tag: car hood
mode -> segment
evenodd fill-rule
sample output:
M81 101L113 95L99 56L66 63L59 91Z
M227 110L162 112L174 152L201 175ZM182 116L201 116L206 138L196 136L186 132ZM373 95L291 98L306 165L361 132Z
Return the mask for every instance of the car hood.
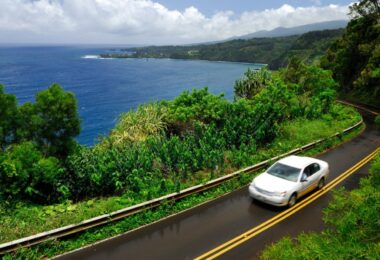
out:
M271 192L281 192L291 190L296 184L296 182L289 181L269 174L265 172L264 173L258 176L254 179L254 182L255 186L261 189Z

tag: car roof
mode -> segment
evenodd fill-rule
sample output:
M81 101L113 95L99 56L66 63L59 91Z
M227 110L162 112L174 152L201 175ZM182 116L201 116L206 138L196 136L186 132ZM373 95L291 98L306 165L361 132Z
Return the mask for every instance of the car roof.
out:
M303 168L311 164L311 163L315 163L319 162L319 160L309 157L308 157L292 155L279 160L280 163L285 164L289 166L291 166L302 169Z

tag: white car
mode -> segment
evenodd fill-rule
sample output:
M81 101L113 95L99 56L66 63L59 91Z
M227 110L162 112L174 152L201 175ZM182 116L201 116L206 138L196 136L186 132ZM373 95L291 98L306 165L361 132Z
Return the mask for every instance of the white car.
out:
M316 188L322 188L325 184L327 178L329 174L329 167L327 162L313 158L297 156L292 155L284 158L275 163L263 173L256 177L253 180L249 187L249 193L252 198L276 206L287 206L291 207L296 203L297 199L301 197Z

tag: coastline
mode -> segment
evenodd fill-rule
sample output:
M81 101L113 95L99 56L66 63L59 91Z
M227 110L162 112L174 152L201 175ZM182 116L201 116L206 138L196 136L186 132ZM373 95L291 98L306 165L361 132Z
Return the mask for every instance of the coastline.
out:
M100 54L96 55L85 55L80 58L89 59L144 59L148 60L152 59L157 60L168 60L195 61L203 61L207 62L224 63L239 64L261 66L259 67L269 66L269 64L260 63L244 62L237 61L219 60L198 59L194 59L174 58L170 58L166 57L162 58L156 57L130 57L122 55L118 56L117 55L108 57L101 56L105 54ZM94 57L89 57L92 56Z

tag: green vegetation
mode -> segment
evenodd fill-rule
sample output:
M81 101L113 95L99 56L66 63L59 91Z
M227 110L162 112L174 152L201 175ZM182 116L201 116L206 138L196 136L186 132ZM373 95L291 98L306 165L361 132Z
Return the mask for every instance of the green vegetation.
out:
M342 29L308 33L304 35L269 39L238 40L212 45L136 48L133 57L161 57L258 62L269 63L272 68L288 65L273 74L264 68L259 71L247 71L243 77L235 83L235 99L231 103L221 95L211 95L207 88L185 92L173 100L142 105L135 111L130 111L121 115L115 128L93 147L84 147L75 143L74 138L79 134L80 126L75 97L56 84L37 94L35 103L27 103L18 107L15 96L4 93L4 88L0 86L0 199L0 243L80 221L129 206L195 185L274 156L320 138L326 137L359 121L360 115L352 109L334 103L337 85L331 72L314 65L307 65L303 62L312 63L341 34ZM245 174L240 178L226 183L207 192L191 196L177 203L169 202L155 210L148 210L116 223L92 229L71 239L50 242L7 256L34 258L53 255L148 223L215 197L248 183L251 177ZM341 140L335 138L319 147L328 147Z
M2 131L2 150L0 154L0 199L10 205L19 200L40 203L52 203L69 199L75 201L128 193L135 200L140 201L160 196L169 192L178 191L181 187L200 182L199 178L206 172L210 172L212 176L222 175L230 169L252 164L252 155L259 149L271 143L280 133L280 126L283 121L301 118L312 120L330 113L334 109L335 84L328 72L314 66L308 66L298 61L294 61L285 69L274 75L265 69L256 72L248 71L246 77L236 82L236 91L241 86L248 86L251 93L243 98L243 94L232 103L220 96L209 94L207 88L184 93L172 101L164 101L139 107L136 111L131 111L122 115L115 129L96 146L89 148L77 145L72 138L79 133L79 123L75 97L56 84L37 94L35 104L27 103L18 107L14 96L1 92L0 97L7 106L3 107L1 127ZM301 78L294 76L295 72L304 74Z
M375 118L375 122L376 124L378 129L380 130L380 115L379 115Z
M166 101L141 107L135 112L130 112L122 116L114 131L99 144L92 148L82 147L68 157L66 177L62 180L69 189L69 198L75 201L100 196L106 196L133 191L146 199L158 196L171 191L178 191L183 183L194 182L198 172L210 172L215 176L223 174L228 167L239 167L250 164L249 155L272 141L279 133L279 126L282 121L298 118L314 119L322 116L331 110L335 94L335 84L327 72L315 67L303 65L305 69L303 80L310 80L309 84L302 85L297 82L287 84L280 78L293 68L291 66L273 78L265 70L256 73L267 74L267 86L249 99L238 99L234 102L229 102L221 96L216 96L209 93L207 89L196 90L185 92L172 101ZM245 151L246 162L237 157ZM249 77L239 82L250 81ZM297 93L309 93L301 96ZM322 75L319 80L315 75Z
M379 188L380 166L380 155L376 156L371 165L369 177L361 180L359 189L349 192L343 189L335 191L333 200L324 211L324 221L329 228L320 233L301 234L296 238L286 237L275 244L265 249L262 254L262 259L328 259L332 258L347 259L377 259L380 254L380 239L379 235L380 227L378 219L380 212L380 192ZM352 17L343 36L333 44L321 61L322 67L332 70L333 76L339 83L339 95L352 100L379 106L380 94L380 2L376 0L363 0L350 6L350 13ZM380 116L376 116L375 122L380 130ZM296 69L290 79L298 78Z
M114 144L119 144L127 142L142 141L146 140L148 136L158 136L164 133L166 129L166 123L164 122L164 118L166 114L166 108L157 104L150 104L138 107L136 111L132 111L124 113L120 116L119 121L116 127L111 131L110 136L110 142Z
M58 84L54 84L46 90L42 91L36 95L36 101L34 104L26 103L21 106L17 107L16 96L4 93L4 87L0 84L0 93L1 115L0 128L0 146L3 151L12 145L26 141L32 141L45 156L50 155L65 158L72 150L76 145L73 138L79 134L80 130L80 123L76 101L74 94L69 92L65 92Z
M44 157L43 155L32 142L23 142L23 143L12 146L5 153L0 156L1 167L0 184L1 189L0 193L3 198L9 199L20 198L24 199L26 198L35 201L49 202L54 200L64 194L66 186L61 186L59 180L64 171L60 165L59 160L55 157Z
M364 0L355 4L350 8L353 19L350 21L345 32L342 37L332 44L326 55L321 62L322 67L333 71L334 78L337 80L340 86L339 92L342 97L368 104L372 104L376 106L380 106L380 20L379 1Z
M65 158L74 148L76 144L73 138L80 133L80 122L77 110L77 103L74 94L69 92L65 92L59 85L54 84L46 90L39 92L36 96L36 101L33 107L35 112L30 117L34 119L29 122L29 129L33 129L33 132L29 132L36 144L41 147L44 154L55 155L61 158Z
M161 58L184 59L195 59L215 61L223 61L244 62L268 64L270 69L276 69L286 66L291 57L297 56L307 63L312 63L324 54L332 42L342 35L344 29L337 29L335 30L329 30L309 32L305 34L285 37L265 38L255 38L247 40L240 39L214 44L205 44L186 46L155 46L125 49L125 53L113 54L102 54L101 56L107 58Z
M76 105L76 100L73 94L65 91L58 85L54 84L46 90L38 93L34 104L26 103L18 107L15 96L4 93L3 86L0 85L0 98L1 102L0 121L0 168L0 197L2 201L29 200L40 203L53 202L60 198L66 198L68 187L61 181L64 174L64 161L69 153L73 150L76 144L73 138L79 134L80 123Z
M270 83L271 77L271 72L265 68L262 69L258 71L256 71L248 69L244 74L243 78L235 82L234 91L235 97L240 98L244 98L251 99Z
M12 208L6 207L0 208L0 220L4 225L0 233L1 240L7 241L32 234L69 224L123 208L141 202L133 199L132 194L124 194L116 197L101 198L75 203L68 201L64 203L49 206L33 205L29 203L18 203ZM252 179L253 174L244 174L238 178L231 180L217 187L205 192L193 195L176 203L169 201L155 210L148 210L123 220L100 227L91 229L83 233L69 238L52 241L30 248L24 249L6 256L12 259L20 257L27 258L37 258L50 257L113 236L155 221L172 214L176 213L225 194L249 183ZM281 135L276 138L269 147L259 149L252 157L252 162L258 162L288 151L294 148L317 139L326 137L358 121L361 117L353 109L337 105L333 113L337 118L322 119L306 120L301 119L284 123L281 127ZM321 152L355 136L363 129L359 129L349 134L338 138L332 138L309 151L305 154L311 155ZM203 175L203 181L207 181L211 175Z
M379 238L380 223L378 219L380 211L380 154L373 160L370 172L369 177L361 180L360 184L360 188L349 192L343 189L335 191L333 200L324 211L324 222L330 227L320 233L315 233L301 234L295 239L287 237L264 250L262 254L262 259L329 259L338 257L340 259L377 259L380 254Z
M57 200L66 200L60 204L43 206L34 203L41 201L25 193L21 201L4 195L0 204L1 218L0 241L6 241L79 221L125 207L206 181L241 167L253 164L322 137L326 137L359 121L360 117L354 110L333 103L335 84L328 73L319 68L294 61L285 69L273 75L263 69L260 73L267 73L268 84L249 99L239 97L232 103L220 96L209 94L207 89L196 90L185 92L175 99L142 106L121 116L118 124L108 137L104 137L99 144L91 148L77 146L64 161L59 162L44 156L31 142L11 145L15 148L5 150L2 155L3 160L18 160L25 166L29 180L37 180L27 182L22 179L3 179L4 191L12 192L14 188L29 186L40 193L38 182L44 181L54 186L42 185ZM285 78L301 68L305 75L293 81ZM251 78L243 78L240 84L244 84ZM53 198L46 198L45 202L50 202ZM22 149L16 149L18 145L23 145ZM115 196L106 198L102 196ZM25 173L20 171L20 176Z
M16 98L14 95L4 94L4 88L0 83L0 150L4 150L8 144L12 142L16 137L17 126L16 124L17 118L13 117L17 112L17 107Z

